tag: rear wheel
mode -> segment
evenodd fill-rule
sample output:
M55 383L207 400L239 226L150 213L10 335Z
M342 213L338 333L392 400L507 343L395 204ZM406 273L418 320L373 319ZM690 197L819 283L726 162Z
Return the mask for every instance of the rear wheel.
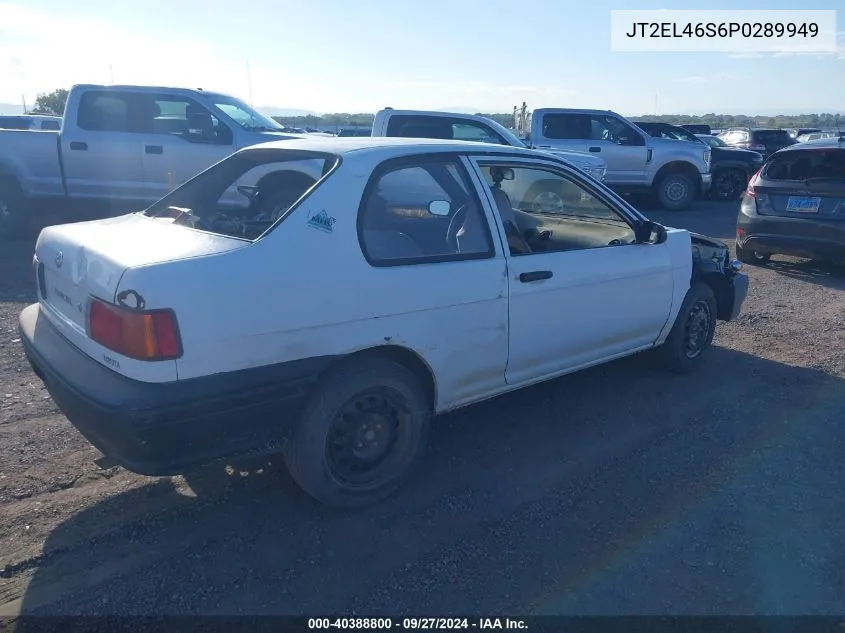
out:
M715 330L717 315L717 306L715 296L711 288L706 283L698 282L693 285L687 293L672 329L665 342L657 350L662 365L671 372L682 374L687 374L697 370L711 345Z
M683 210L691 206L695 198L695 186L691 178L685 174L680 172L672 172L662 177L656 185L655 193L661 206L668 210Z
M737 244L735 248L737 259L742 262L753 265L765 265L771 260L771 254L760 253L752 250L747 250Z
M286 444L284 454L286 463L293 479L311 496L326 505L339 508L363 507L384 499L400 487L410 475L427 448L431 414L431 406L420 383L411 371L396 362L380 358L365 358L333 369L322 379Z

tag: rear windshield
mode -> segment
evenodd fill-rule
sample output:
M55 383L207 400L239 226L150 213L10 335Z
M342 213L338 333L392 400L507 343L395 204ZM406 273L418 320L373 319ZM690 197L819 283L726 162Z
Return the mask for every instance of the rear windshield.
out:
M771 144L776 144L780 143L785 144L791 143L792 139L786 130L765 130L761 131L754 131L754 137L756 142L766 145Z
M796 180L801 181L814 178L840 180L845 182L845 149L806 149L808 150L790 151L774 156L766 169L765 177L770 180Z
M314 185L325 177L340 160L334 155L294 150L254 149L237 153L206 170L176 189L146 210L145 215L199 230L249 240L256 240L286 214Z

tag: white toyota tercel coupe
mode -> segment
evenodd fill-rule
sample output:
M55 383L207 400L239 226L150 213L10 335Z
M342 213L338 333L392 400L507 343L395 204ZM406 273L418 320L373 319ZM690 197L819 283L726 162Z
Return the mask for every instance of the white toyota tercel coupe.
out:
M281 141L244 149L204 171L144 211L109 219L48 227L39 236L34 260L39 300L20 314L21 339L31 364L71 423L109 459L141 475L181 474L209 462L259 452L281 452L294 479L313 497L331 506L359 506L375 502L400 487L424 452L433 415L650 348L671 369L687 373L703 363L717 321L735 318L746 295L749 282L722 242L651 222L606 187L552 156L531 150L467 142L384 138L311 139ZM306 165L322 177L306 190L285 175Z

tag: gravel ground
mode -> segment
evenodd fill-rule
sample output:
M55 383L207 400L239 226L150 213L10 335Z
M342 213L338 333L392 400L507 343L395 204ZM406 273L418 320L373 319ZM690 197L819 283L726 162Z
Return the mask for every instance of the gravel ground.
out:
M753 283L741 317L718 327L714 350L703 372L693 377L666 376L640 357L626 359L490 401L445 417L436 424L433 451L419 475L398 495L377 507L344 514L319 507L297 490L283 470L250 463L221 483L216 469L190 478L145 478L117 468L101 471L92 464L98 454L59 413L23 358L16 330L17 314L33 297L30 241L0 245L0 614L275 614L378 613L433 616L450 613L589 614L845 614L845 500L842 495L845 391L845 274L783 257L766 268L746 268ZM650 213L656 220L731 240L737 205L708 203L678 214Z

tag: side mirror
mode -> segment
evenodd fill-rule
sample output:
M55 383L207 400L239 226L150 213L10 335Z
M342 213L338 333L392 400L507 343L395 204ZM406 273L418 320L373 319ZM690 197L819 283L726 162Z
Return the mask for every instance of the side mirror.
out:
M511 168L505 168L502 170L503 176L503 180L512 181L515 179L515 173L513 169Z
M237 191L243 195L251 202L253 201L256 196L258 192L258 187L242 185L237 187Z
M431 215L443 217L448 216L451 210L451 205L448 201L440 200L435 200L430 202L428 206L428 210Z
M639 240L641 243L654 244L661 244L665 242L668 236L666 228L660 224L652 221L648 221L641 226Z

